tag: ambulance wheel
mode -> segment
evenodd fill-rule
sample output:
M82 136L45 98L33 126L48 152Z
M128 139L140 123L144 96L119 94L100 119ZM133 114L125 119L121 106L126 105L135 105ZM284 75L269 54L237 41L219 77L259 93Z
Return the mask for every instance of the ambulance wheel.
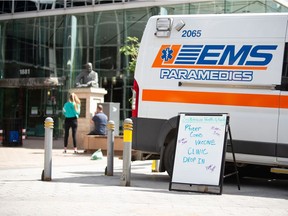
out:
M171 178L172 174L174 160L175 148L176 141L176 137L173 137L167 144L166 148L165 146L164 157L164 163L165 169Z

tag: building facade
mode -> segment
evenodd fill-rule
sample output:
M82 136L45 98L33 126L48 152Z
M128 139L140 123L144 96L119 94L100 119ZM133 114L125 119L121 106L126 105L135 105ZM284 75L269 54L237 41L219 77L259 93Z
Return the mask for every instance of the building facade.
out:
M105 102L119 102L121 109L120 113L122 120L130 116L130 105L131 89L133 81L133 74L129 73L126 68L129 62L129 58L120 53L119 49L124 45L127 37L136 37L140 40L147 21L151 16L161 14L207 14L230 13L256 13L287 12L287 0L275 1L222 0L206 1L200 0L180 1L172 0L168 1L118 0L107 1L87 0L32 0L20 1L12 0L0 2L0 125L0 129L4 127L5 121L16 119L21 119L22 127L27 129L27 134L33 136L44 136L43 122L47 116L53 117L55 124L55 133L58 137L62 135L63 122L62 107L66 100L68 91L75 86L75 78L83 69L86 62L92 62L94 70L98 72L100 87L104 88L109 92L105 97Z

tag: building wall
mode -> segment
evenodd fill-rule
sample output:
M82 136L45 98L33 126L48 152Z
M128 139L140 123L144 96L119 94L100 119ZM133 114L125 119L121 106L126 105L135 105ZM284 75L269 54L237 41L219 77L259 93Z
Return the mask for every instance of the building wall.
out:
M105 102L119 102L121 106L121 120L130 117L130 106L129 99L132 95L130 90L133 80L133 74L129 74L125 69L130 60L119 52L120 47L124 45L125 39L129 36L141 37L147 21L151 16L161 14L190 14L223 13L272 12L286 12L287 8L274 1L233 1L221 0L205 2L183 3L179 4L157 1L153 2L133 1L103 1L98 5L99 1L61 1L53 1L44 3L40 1L25 1L21 3L14 1L1 1L0 7L0 99L6 103L0 103L0 120L4 118L24 118L24 128L40 128L47 114L47 109L51 110L58 123L56 127L61 131L63 119L61 115L62 105L66 100L69 89L74 87L76 76L81 72L86 62L91 62L95 71L99 73L100 87L107 89L108 93L105 98ZM51 78L57 78L56 85L50 83ZM32 110L37 108L38 112L33 114ZM22 95L21 100L14 95Z

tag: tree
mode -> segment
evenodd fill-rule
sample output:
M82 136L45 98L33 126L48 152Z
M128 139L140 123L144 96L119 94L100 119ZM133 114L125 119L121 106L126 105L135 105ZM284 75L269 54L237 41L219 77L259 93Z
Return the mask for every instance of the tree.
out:
M127 37L127 38L125 41L125 45L120 48L120 53L123 53L124 55L129 57L130 59L128 67L126 68L129 72L133 74L135 70L138 53L140 42L139 44L139 39L136 37Z

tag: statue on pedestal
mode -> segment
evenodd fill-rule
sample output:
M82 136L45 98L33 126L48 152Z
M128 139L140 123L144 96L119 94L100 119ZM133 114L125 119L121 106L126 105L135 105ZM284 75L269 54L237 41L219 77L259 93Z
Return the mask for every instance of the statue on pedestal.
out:
M98 73L94 71L93 71L92 67L92 63L88 62L85 66L85 70L84 70L77 76L75 81L76 85L77 88L88 87L93 87L97 88L99 87L98 78Z

